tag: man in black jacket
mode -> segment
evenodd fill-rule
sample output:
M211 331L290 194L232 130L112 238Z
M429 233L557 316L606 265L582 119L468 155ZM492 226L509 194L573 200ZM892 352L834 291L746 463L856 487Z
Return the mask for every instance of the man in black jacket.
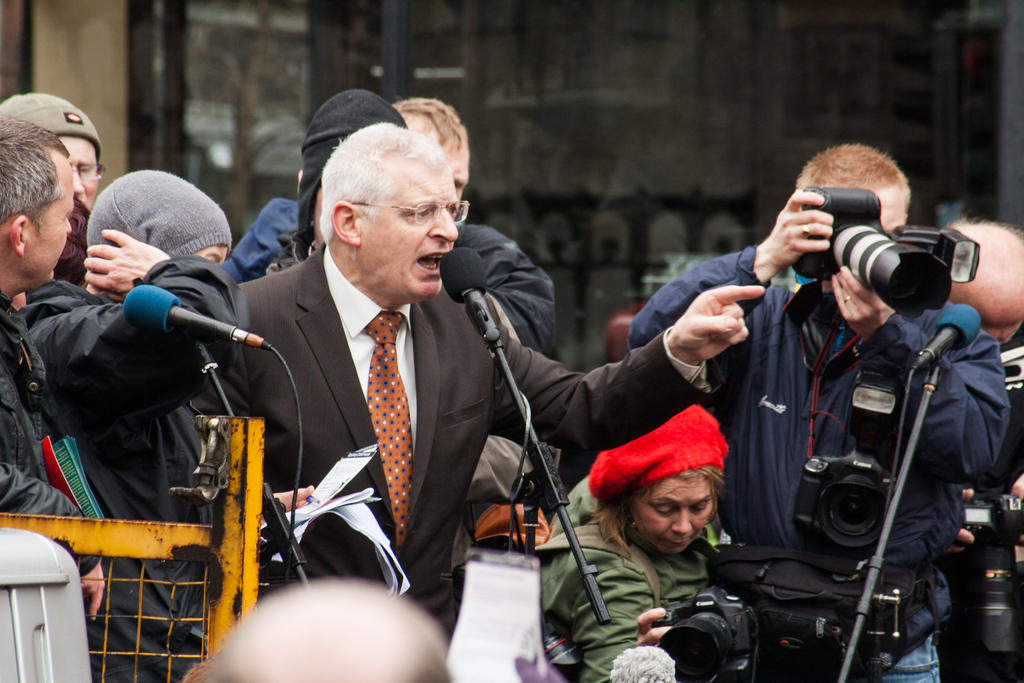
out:
M30 123L0 117L0 308L0 445L0 511L9 512L78 516L80 512L70 500L47 483L41 445L44 435L41 416L41 402L46 391L45 373L38 353L28 340L24 324L13 312L12 299L48 281L65 244L73 202L72 174L67 151L56 136ZM101 568L95 559L83 564L83 589L89 602L88 611L93 615L99 607L103 583L87 579L102 578Z
M174 293L183 308L243 327L247 311L240 290L218 264L226 256L231 233L221 208L198 189L176 176L156 171L139 171L120 177L98 197L89 224L88 290L58 280L32 291L22 314L30 327L29 334L47 365L52 394L45 413L57 434L75 437L85 470L106 517L190 523L208 522L208 513L168 494L171 486L189 486L201 449L189 400L205 388L204 360L196 343L181 332L156 334L132 328L124 318L120 301L138 279ZM169 671L177 680L195 660L172 655L199 655L203 606L202 584L203 567L190 562L144 562L146 583L139 596L138 582L113 584L105 616L87 625L91 649L109 653L139 650L155 656L93 656L94 677L103 668L107 680L167 681ZM119 579L141 576L142 562L120 558L106 562L108 576ZM235 350L228 342L210 343L209 352L217 362L231 364ZM139 624L134 614L149 616Z

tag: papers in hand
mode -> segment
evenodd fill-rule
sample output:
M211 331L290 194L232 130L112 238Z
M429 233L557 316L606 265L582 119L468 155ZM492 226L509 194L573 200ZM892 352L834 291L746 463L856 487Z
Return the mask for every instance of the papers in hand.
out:
M391 546L389 538L382 530L366 503L381 500L374 495L374 489L367 488L362 491L337 498L326 503L314 506L308 505L295 510L295 539L300 542L311 521L325 514L335 514L347 523L350 528L366 537L373 543L376 556L385 582L391 592L397 594L405 593L411 585ZM273 559L281 561L280 555L275 555Z
M314 500L320 502L330 501L342 491L348 484L366 465L378 451L377 443L349 453L344 456L334 465L317 486L313 495Z
M372 487L343 496L336 497L362 469L378 451L377 443L342 456L316 487L310 504L294 510L294 533L296 540L300 543L309 523L325 514L334 514L347 523L350 528L368 538L373 544L382 575L392 593L401 594L409 590L410 584L391 546L390 539L382 530L366 503L380 501ZM275 555L273 559L281 561L280 555Z
M314 503L295 509L295 523L296 539L301 540L300 526L304 528L306 524L319 516L337 508L360 503L380 501L380 497L375 497L373 488L367 488L361 491L332 499L322 503Z

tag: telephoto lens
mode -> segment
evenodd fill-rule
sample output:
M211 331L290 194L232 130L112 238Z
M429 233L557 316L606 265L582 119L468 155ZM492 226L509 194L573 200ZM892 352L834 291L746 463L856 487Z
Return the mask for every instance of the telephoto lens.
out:
M1021 630L1017 608L1017 588L1014 546L985 544L968 548L965 605L967 630L970 639L981 643L991 652L1014 652L1021 641Z
M822 195L825 200L821 206L805 205L804 210L821 210L833 216L831 247L828 251L804 254L793 266L797 274L816 279L825 279L838 272L841 266L848 266L860 280L896 311L905 315L919 315L923 310L940 308L948 298L951 288L949 266L931 252L913 244L895 241L884 231L880 222L880 202L874 193L863 189L809 187L805 190Z

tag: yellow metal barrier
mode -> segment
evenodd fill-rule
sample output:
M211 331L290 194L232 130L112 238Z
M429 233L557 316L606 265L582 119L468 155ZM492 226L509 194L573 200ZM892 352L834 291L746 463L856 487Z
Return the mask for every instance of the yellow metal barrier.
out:
M93 519L0 513L0 527L12 527L35 531L67 545L75 554L141 560L168 560L199 563L206 566L203 590L205 600L203 632L205 636L201 657L217 650L227 632L241 614L256 602L258 587L258 545L262 504L262 467L264 447L264 421L258 418L222 418L230 421L230 442L226 485L213 503L213 524L200 525L109 519ZM107 577L107 592L119 581L147 582L146 576L133 577ZM139 615L139 619L150 619L153 615Z

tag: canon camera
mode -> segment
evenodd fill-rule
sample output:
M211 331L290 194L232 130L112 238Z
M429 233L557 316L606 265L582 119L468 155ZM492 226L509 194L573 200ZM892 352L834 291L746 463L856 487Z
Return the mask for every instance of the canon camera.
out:
M848 266L864 284L874 290L893 309L905 315L919 315L923 310L940 308L948 299L952 281L962 282L972 280L977 267L978 245L954 230L913 227L902 239L897 228L895 241L884 231L880 222L880 201L873 192L863 189L810 187L805 190L820 194L825 200L821 206L805 205L804 210L819 209L833 216L831 248L825 251L803 254L793 267L799 275L815 279L825 279L838 272L841 266Z
M655 622L654 626L671 626L661 639L659 645L671 655L675 661L677 680L686 683L700 683L742 681L749 680L753 655L755 617L751 609L739 598L717 587L711 586L699 591L691 601L666 605L667 617Z
M892 478L890 472L882 463L887 462L888 445L897 413L899 386L897 379L875 373L863 372L859 375L851 400L850 432L855 441L854 450L843 456L814 456L808 459L802 471L794 506L794 521L799 528L815 532L843 547L860 548L874 543L879 537Z

